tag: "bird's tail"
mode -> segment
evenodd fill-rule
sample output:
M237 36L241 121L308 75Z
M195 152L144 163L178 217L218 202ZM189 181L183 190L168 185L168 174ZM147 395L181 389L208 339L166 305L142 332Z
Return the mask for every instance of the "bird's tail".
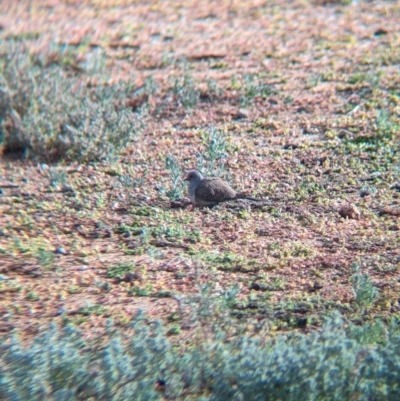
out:
M258 202L262 201L266 201L268 199L259 199L251 197L250 197L245 194L238 193L236 198L238 199L242 199Z

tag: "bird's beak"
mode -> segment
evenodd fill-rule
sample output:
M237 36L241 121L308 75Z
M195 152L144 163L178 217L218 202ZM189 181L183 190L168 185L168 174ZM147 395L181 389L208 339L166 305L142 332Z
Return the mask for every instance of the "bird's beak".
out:
M188 173L185 173L185 175L183 179L184 181L188 181Z

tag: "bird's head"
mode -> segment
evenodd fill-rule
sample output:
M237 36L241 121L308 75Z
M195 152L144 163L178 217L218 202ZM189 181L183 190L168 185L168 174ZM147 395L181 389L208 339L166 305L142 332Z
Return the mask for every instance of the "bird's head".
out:
M192 182L197 182L202 180L203 178L202 174L197 170L189 170L188 172L187 170L184 179L185 181Z

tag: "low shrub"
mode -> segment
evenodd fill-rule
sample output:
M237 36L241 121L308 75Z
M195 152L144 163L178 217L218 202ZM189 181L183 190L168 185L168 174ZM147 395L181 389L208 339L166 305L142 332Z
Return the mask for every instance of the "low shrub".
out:
M4 42L0 47L0 88L0 119L4 152L21 153L26 157L47 161L57 161L61 159L80 162L106 160L116 156L139 132L143 124L143 112L134 113L124 105L133 88L130 84L121 82L110 86L103 83L92 87L79 76L56 63L45 67L38 65L32 55L19 44Z
M346 325L340 314L335 313L327 320L322 328L309 334L288 334L268 339L239 335L230 341L221 330L215 329L212 334L184 349L171 345L161 324L148 322L143 314L139 312L133 323L135 334L129 339L109 328L107 340L96 347L83 340L78 330L68 328L60 332L54 327L35 339L29 347L23 347L16 337L0 344L0 399L13 401L24 400L153 400L169 399L180 400L283 400L287 401L340 400L400 400L400 337L396 324L386 327L380 322L363 326Z

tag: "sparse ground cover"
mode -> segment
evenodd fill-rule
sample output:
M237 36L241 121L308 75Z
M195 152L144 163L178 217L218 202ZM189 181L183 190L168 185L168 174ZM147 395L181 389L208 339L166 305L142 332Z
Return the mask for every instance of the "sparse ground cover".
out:
M308 333L320 327L324 318L337 309L354 325L379 320L389 324L400 317L399 291L400 283L400 162L400 5L396 2L322 3L305 1L287 2L167 2L133 3L129 1L58 2L50 1L26 2L3 1L0 6L1 52L0 114L3 155L1 159L0 193L0 331L5 335L15 330L27 340L42 332L50 322L79 328L90 339L103 334L108 317L126 333L130 333L130 320L142 308L151 320L162 319L169 338L192 344L204 316L215 314L215 322L225 319L249 336L266 329L268 338L295 330ZM193 208L184 202L183 169L197 167L206 174L223 176L234 188L267 200L259 204L243 201L224 204L212 209Z

